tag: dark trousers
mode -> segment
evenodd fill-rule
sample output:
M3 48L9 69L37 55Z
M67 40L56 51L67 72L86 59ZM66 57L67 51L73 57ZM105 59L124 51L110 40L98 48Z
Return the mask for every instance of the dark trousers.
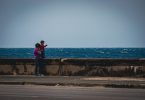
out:
M43 63L43 59L37 58L35 60L36 69L35 67L35 73L36 75L43 74L43 65L44 67Z
M45 50L41 51L41 57L44 58L45 58L45 51L43 51Z

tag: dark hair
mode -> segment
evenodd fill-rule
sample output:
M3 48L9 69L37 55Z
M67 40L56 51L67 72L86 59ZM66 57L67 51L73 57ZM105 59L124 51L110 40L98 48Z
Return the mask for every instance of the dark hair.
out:
M41 44L37 43L35 45L36 48L40 47L40 45Z
M44 43L46 41L42 40L41 39L40 43Z

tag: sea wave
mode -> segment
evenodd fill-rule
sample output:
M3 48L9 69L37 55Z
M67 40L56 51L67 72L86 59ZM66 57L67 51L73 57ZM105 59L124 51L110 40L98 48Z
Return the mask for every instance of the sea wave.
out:
M145 58L145 48L46 48L45 51L46 58ZM33 58L33 50L35 49L31 48L0 48L0 58Z

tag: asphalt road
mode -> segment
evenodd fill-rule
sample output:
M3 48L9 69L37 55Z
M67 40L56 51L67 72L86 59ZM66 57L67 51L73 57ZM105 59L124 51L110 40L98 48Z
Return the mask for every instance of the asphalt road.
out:
M117 88L113 88L95 87L82 87L64 86L50 86L32 85L0 85L0 100L145 100L145 89L135 89Z

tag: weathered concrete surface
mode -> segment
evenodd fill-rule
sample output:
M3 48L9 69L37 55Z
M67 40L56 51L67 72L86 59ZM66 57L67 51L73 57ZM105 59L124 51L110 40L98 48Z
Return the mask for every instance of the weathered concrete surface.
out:
M26 75L1 75L0 78L0 84L9 85L41 85L56 86L60 85L61 86L85 86L89 87L94 86L111 87L128 88L145 88L145 78L134 78L128 77L130 78L124 77L105 77L83 76L42 76Z
M124 76L122 77L128 76L141 77L145 77L145 59L88 59L78 58L72 59L67 58L63 59L44 59L43 61L45 66L44 69L44 74L47 75L51 75L76 76ZM34 74L35 66L34 59L0 59L0 74L3 75L32 75Z

